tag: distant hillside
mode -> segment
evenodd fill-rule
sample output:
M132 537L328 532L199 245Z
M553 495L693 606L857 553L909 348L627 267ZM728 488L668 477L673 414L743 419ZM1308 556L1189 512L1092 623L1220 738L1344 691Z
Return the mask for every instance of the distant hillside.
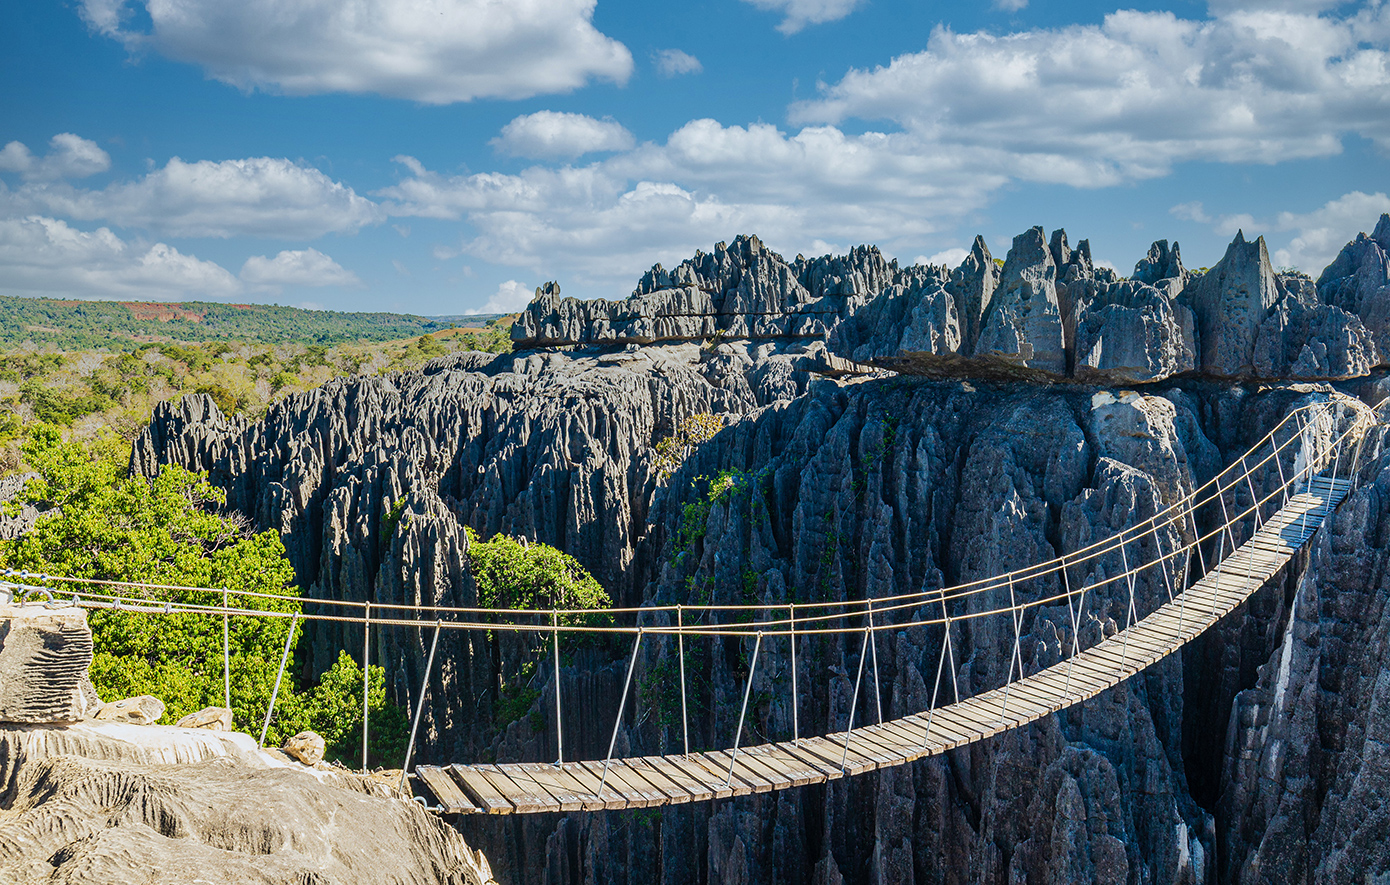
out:
M147 343L226 341L273 344L289 342L329 345L352 341L383 342L426 334L456 326L481 327L498 315L435 318L393 313L357 313L251 304L74 301L0 296L0 351L30 343L39 346L52 345L64 350L125 349Z

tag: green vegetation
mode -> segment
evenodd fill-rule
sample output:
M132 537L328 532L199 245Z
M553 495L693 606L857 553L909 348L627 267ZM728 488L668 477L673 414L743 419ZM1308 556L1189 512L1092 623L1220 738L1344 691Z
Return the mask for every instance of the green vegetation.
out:
M499 534L483 542L468 528L469 558L481 606L522 610L591 609L596 611L559 616L559 624L576 627L608 625L610 618L600 610L611 607L611 599L596 580L571 556L546 544L524 542ZM489 637L494 663L497 721L503 727L527 715L541 695L535 684L541 663L551 650L546 634L493 631ZM563 633L559 644L566 653L590 642L595 634ZM533 711L529 721L533 732L544 730L544 716ZM551 620L541 616L537 622L549 627Z
M63 350L128 349L154 341L208 342L219 341L270 344L294 341L328 345L360 341L381 342L441 331L468 322L480 323L497 317L427 317L388 313L355 313L252 304L238 305L200 302L156 303L38 299L0 296L0 346L9 349L28 343L39 349L49 344Z
M482 542L472 530L468 529L470 564L478 590L479 603L484 607L529 610L572 609L603 609L611 606L611 599L601 586L574 557L546 544L521 541L500 534ZM561 615L560 624L573 626L598 625L608 622L602 614Z
M341 375L397 372L417 368L429 359L459 350L509 351L509 322L503 319L478 329L451 329L389 342L324 344L308 343L256 344L224 341L147 343L116 352L19 349L0 355L0 475L20 466L16 441L24 422L37 421L72 430L79 438L92 438L108 428L129 441L146 425L155 403L190 393L208 394L225 414L255 419L280 398L313 388Z
M231 617L229 627L232 708L237 729L258 734L268 705L292 614L300 611L285 550L276 532L251 533L241 521L218 512L226 497L202 476L169 464L153 480L128 475L129 446L109 434L85 444L64 439L56 426L35 424L22 445L24 459L39 477L28 482L20 498L45 513L33 529L19 538L0 543L0 566L86 579L219 588L272 595L279 598L233 597L234 606L279 614L283 617ZM95 651L90 677L106 700L150 693L166 702L166 724L200 708L224 704L222 617L214 614L141 614L125 611L91 611ZM361 749L361 668L345 655L314 684L302 684L291 667L281 688L267 739L273 745L302 730L311 729L326 737L329 759L352 760ZM372 667L369 692L376 763L398 764L404 750L405 714L385 699L383 670ZM220 591L138 591L151 601L222 605ZM73 588L90 599L111 591L105 585L83 584Z
M714 437L724 427L722 418L709 413L698 413L688 417L679 423L672 434L659 442L655 448L655 465L659 478L664 480L677 470L699 445Z

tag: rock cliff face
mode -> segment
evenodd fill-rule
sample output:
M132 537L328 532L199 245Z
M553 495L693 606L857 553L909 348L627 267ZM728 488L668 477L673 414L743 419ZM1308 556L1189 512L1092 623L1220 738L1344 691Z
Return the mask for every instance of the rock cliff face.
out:
M1318 280L1272 272L1263 243L1238 237L1216 268L1196 275L1160 240L1126 281L1093 264L1088 246L1034 229L1018 237L1000 269L981 239L958 269L899 267L869 248L842 257L786 262L751 237L645 276L625 302L579 302L544 288L514 329L518 354L454 356L407 375L343 380L285 401L254 425L224 419L205 398L163 407L135 449L134 468L149 473L168 460L209 471L239 510L282 532L306 593L343 599L465 604L473 600L463 526L543 540L578 556L619 602L853 599L911 592L1005 571L1082 546L1145 518L1203 481L1308 397L1333 397L1329 378L1379 389L1389 218L1353 243ZM1305 564L1187 650L1084 706L938 759L831 784L700 807L503 821L464 818L459 824L506 881L641 882L1242 882L1272 879L1291 848L1261 832L1311 833L1298 863L1305 880L1390 874L1382 855L1345 847L1371 835L1378 714L1380 626L1381 467ZM553 685L541 675L538 733L527 716L504 727L492 720L490 656L461 639L440 653L424 727L424 759L554 760ZM562 672L567 755L601 756L622 685L625 649L588 649ZM731 737L746 683L749 648L727 641L691 650L700 688L692 702L692 742L723 745ZM840 729L847 720L860 644L818 639L798 658L802 733ZM877 646L884 717L925 708L943 639L909 627L911 612ZM659 643L644 647L618 750L662 753L680 745L667 684L675 651ZM755 676L750 741L790 735L787 649L767 648ZM735 419L662 485L654 475L650 447L687 415L709 411ZM1000 626L981 621L956 639L962 690L997 685L1010 665ZM410 702L424 660L421 639L381 632L372 659L389 663L396 700ZM1046 667L1072 638L1066 607L1025 623L1024 667ZM361 636L321 629L306 667L324 668L340 646L360 655ZM1092 637L1125 620L1120 600L1100 595L1080 627ZM821 344L867 373L888 369L903 374L846 379ZM1363 575L1364 601L1344 604L1340 581ZM1279 688L1319 696L1296 718ZM1142 605L1154 605L1165 589L1152 577L1137 588ZM1287 762L1312 740L1320 744L1305 773ZM854 713L860 722L876 708L870 691ZM1264 390L1239 385L1249 379L1279 379ZM1100 562L1095 573L1116 574L1124 563ZM1376 553L1359 572L1361 544Z

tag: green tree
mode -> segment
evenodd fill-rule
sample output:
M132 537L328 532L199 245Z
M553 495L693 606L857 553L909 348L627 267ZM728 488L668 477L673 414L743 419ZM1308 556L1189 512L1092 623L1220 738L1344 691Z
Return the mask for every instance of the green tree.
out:
M601 610L611 606L611 598L574 557L546 544L521 541L500 534L481 542L471 528L467 530L469 559L480 602L484 607L526 610L583 609L592 611L560 616L562 626L601 626L611 621ZM530 709L540 694L534 686L540 663L551 647L547 635L527 632L493 631L490 637L497 702L496 715L502 725L520 718ZM561 647L569 651L595 634L571 633L561 635ZM550 619L538 615L536 623L550 626Z
M235 727L259 735L292 617L301 610L283 545L275 531L251 533L240 520L219 512L226 496L202 475L168 464L152 479L128 475L129 446L109 436L86 445L64 440L57 427L33 425L21 449L38 477L27 484L20 498L45 513L28 533L0 544L0 566L81 579L215 588L219 590L139 591L149 601L221 606L225 587L231 606L281 615L229 617L227 624ZM91 677L99 693L107 700L149 693L166 702L165 723L201 708L224 704L223 619L220 615L93 610L89 617L95 646ZM286 674L266 741L276 743L306 727L322 733L339 756L352 758L346 735L354 725L342 710L354 707L359 744L361 670L353 679L341 661L315 686L296 686L293 671ZM112 587L96 584L65 585L92 600L113 592ZM387 703L382 690L374 703L385 720L404 716ZM241 592L268 594L276 598L237 596ZM381 745L383 758L395 752L395 747Z

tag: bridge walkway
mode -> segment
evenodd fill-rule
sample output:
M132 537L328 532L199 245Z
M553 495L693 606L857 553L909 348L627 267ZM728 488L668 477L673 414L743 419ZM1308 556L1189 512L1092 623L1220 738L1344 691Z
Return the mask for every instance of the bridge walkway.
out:
M1316 475L1248 539L1176 598L1130 626L1048 668L1004 686L933 710L829 735L738 749L735 756L723 751L553 764L531 763L418 766L415 773L445 812L498 814L587 811L640 808L739 796L806 785L902 764L994 736L1096 696L1169 655L1231 613L1284 568L1347 494L1350 480Z

